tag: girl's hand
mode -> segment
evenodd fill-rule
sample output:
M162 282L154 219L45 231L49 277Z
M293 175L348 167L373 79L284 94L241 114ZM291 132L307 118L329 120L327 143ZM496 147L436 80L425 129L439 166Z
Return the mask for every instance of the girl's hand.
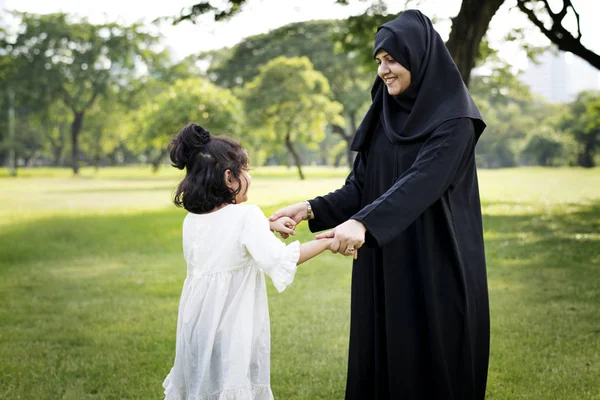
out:
M305 202L301 202L285 207L275 212L269 219L271 221L276 221L282 217L286 217L290 218L297 224L306 218L307 211L307 207ZM278 231L283 239L285 239L290 235L285 232Z
M294 229L297 223L292 219L284 216L274 221L269 221L271 231L279 232L282 236L282 238L284 233L286 239L290 235L295 235L296 233Z

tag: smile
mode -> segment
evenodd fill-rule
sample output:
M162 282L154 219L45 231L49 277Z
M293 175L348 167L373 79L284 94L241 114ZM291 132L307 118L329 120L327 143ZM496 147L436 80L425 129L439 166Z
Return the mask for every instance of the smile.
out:
M385 78L384 81L386 84L386 85L390 85L398 78L394 77L390 77L392 78Z

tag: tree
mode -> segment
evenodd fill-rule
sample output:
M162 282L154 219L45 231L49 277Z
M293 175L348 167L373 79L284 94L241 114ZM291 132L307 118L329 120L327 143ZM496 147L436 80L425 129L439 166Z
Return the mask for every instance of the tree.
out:
M370 101L369 90L373 76L373 70L363 73L357 54L337 51L334 33L343 29L343 21L311 21L290 24L264 34L246 38L227 52L228 58L221 57L214 60L206 73L215 83L229 88L240 87L257 76L262 65L279 56L294 57L308 57L316 70L322 73L328 80L333 100L343 105L343 113L344 119L332 125L333 132L344 140L346 147L346 158L351 168L353 160L353 155L350 149L350 144L364 110Z
M176 81L167 89L145 103L132 117L129 127L131 134L129 135L138 147L149 155L155 171L159 166L165 154L170 137L186 124L190 122L196 122L215 135L229 135L242 131L244 123L243 107L241 103L229 89L220 88L205 79L196 78Z
M507 0L462 0L460 11L452 20L452 27L447 46L458 67L465 82L468 86L472 70L481 48L482 42L489 27L490 21L500 7ZM562 8L557 13L553 12L548 0L517 0L518 8L527 15L530 21L555 44L562 50L569 51L587 61L600 70L600 56L586 48L581 42L581 35L579 27L579 16L570 0L562 0ZM247 0L232 0L224 1L222 9L210 5L210 1L206 0L195 4L183 11L176 21L195 20L198 16L208 13L212 14L217 21L229 18L242 10ZM384 18L391 19L385 16L385 6L381 0L373 0L371 11L362 16L354 17L355 21L370 22L378 21ZM371 43L379 23L370 25L371 28L354 30L350 33L354 38L361 37ZM569 9L576 15L578 26L578 33L574 35L565 28L563 24L564 19ZM547 28L543 20L549 17L552 21L551 27ZM340 4L348 4L348 0L334 0ZM356 26L365 27L366 23L357 23Z
M568 158L571 145L569 138L565 135L558 132L553 128L548 126L540 126L531 131L526 138L521 153L521 157L526 164L531 164L543 166L554 166L564 162L564 158Z
M278 145L283 142L296 163L300 179L305 179L301 166L302 161L296 149L296 143L315 144L324 138L324 128L329 123L340 123L342 107L339 103L330 100L330 89L326 78L319 72L314 70L313 65L307 57L295 58L288 58L281 56L270 61L261 68L258 76L246 84L240 94L244 102L249 125L266 142Z
M23 13L16 13L21 19L21 31L11 45L11 54L21 60L26 67L22 69L19 79L19 83L41 98L59 97L72 112L71 135L72 165L75 175L79 170L79 135L82 129L85 114L95 103L97 99L105 95L111 87L126 86L130 77L142 62L151 45L156 42L156 37L142 32L139 25L123 26L115 23L93 24L84 19L76 20L63 13L42 15Z
M561 50L570 52L580 57L588 62L597 69L600 69L600 56L585 47L581 42L582 37L580 23L580 16L570 0L562 0L562 6L559 12L553 12L548 0L517 0L517 6L542 33ZM573 34L563 26L564 18L568 15L569 9L575 15L577 26L577 33ZM550 18L552 24L548 28L543 21L544 16Z
M98 100L87 112L86 119L86 123L81 132L81 153L85 155L89 163L97 169L108 161L107 156L123 145L126 140L126 133L124 128L126 119L127 107L119 101L117 93L110 93Z
M486 132L479 140L476 153L479 166L490 168L512 167L517 166L519 161L529 164L539 164L541 159L544 163L544 157L535 157L532 144L548 144L538 138L548 139L545 130L539 127L552 127L557 124L548 117L556 114L555 106L549 104L540 99L533 96L529 88L519 81L518 77L513 73L509 65L498 59L493 53L488 58L493 64L492 72L488 75L477 75L472 78L470 90L487 124ZM561 157L555 157L552 162L564 161Z
M0 93L3 93L0 97L0 115L6 110L5 118L0 118L0 165L5 152L8 156L9 175L16 176L17 172L15 128L15 92L18 86L14 84L16 72L20 70L19 62L12 57L9 50L8 33L0 26Z
M579 147L578 152L578 164L583 167L590 168L595 166L595 156L597 151L600 146L600 92L582 92L577 97L569 106L568 111L559 123L559 127L572 134Z

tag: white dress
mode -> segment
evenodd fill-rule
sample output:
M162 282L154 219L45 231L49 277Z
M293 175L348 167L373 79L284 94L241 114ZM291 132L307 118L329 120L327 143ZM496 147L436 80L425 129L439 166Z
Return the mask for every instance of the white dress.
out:
M187 214L183 224L183 247L187 268L187 276L183 285L178 315L175 359L173 367L163 383L166 400L273 400L270 386L270 325L265 278L263 272L270 276L279 293L293 281L299 257L299 242L294 242L286 246L270 231L268 220L259 208L251 205L240 204L227 206L209 214Z

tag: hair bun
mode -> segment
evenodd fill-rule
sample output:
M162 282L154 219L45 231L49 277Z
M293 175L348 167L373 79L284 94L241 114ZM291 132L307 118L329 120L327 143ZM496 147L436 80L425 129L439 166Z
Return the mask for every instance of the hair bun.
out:
M202 127L201 126L196 124L192 124L193 129L199 137L201 143L203 144L207 144L210 140L211 136L210 137L210 132L206 130Z
M210 133L198 124L190 123L183 128L176 137L173 138L170 144L170 156L173 166L179 169L183 169L190 163L191 163L203 147L209 143L211 139Z

